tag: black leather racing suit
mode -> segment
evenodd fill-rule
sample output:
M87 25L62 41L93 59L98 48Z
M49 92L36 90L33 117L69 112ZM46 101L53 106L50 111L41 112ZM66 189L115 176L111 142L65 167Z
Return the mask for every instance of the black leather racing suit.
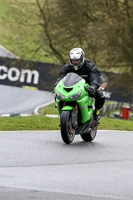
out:
M95 105L96 109L100 109L102 108L105 101L105 98L102 91L103 90L97 89L101 86L102 82L101 76L100 72L97 67L91 60L87 59L85 59L84 65L78 70L76 71L74 68L69 62L65 64L62 68L60 72L59 77L56 82L55 85L64 77L65 77L67 73L72 72L73 72L79 75L85 79L87 83L91 86L95 86L96 91L95 95L93 95L91 96L95 98Z

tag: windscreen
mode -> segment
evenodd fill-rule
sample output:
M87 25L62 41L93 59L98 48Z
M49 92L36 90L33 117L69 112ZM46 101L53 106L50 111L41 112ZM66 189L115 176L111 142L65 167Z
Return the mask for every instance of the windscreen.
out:
M63 84L67 87L69 87L75 84L81 80L82 80L82 77L74 73L68 73L63 79Z

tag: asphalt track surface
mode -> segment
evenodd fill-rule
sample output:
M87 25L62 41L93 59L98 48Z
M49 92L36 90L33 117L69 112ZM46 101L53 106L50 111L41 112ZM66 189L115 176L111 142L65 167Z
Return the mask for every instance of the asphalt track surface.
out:
M70 145L63 144L59 131L1 131L0 134L0 200L57 200L60 200L118 200L133 199L133 131L105 131L99 130L94 141L90 143L82 141L79 135L75 136L74 142Z
M0 85L0 91L1 95L0 100L0 114L10 114L14 113L23 114L33 114L36 107L37 107L41 105L46 104L54 99L54 94L51 92L46 91L34 90L22 88L10 86L2 85Z

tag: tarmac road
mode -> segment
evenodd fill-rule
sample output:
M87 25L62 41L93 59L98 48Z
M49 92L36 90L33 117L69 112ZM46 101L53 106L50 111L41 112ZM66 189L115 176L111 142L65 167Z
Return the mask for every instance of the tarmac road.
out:
M114 200L133 199L133 131L103 131L99 130L95 139L92 143L88 143L81 140L80 135L76 136L72 144L70 145L63 144L59 131L1 131L0 134L0 200L7 200L60 200Z
M10 86L2 85L0 85L0 90L1 94L0 101L0 114L10 114L14 113L23 114L33 114L36 107L37 107L43 104L46 104L54 99L54 94L51 92L46 91L34 90L22 88Z

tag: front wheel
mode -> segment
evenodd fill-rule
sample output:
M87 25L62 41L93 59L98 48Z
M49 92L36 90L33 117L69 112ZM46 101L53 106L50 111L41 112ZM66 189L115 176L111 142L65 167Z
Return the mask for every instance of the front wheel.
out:
M91 127L89 131L87 132L89 133L81 134L81 138L85 141L88 142L92 142L90 141L94 140L95 137L97 132L97 126L93 126L95 127Z
M61 132L61 134L63 141L67 144L73 143L72 142L75 136L75 131L72 126L72 124L71 111L62 111L60 118Z

